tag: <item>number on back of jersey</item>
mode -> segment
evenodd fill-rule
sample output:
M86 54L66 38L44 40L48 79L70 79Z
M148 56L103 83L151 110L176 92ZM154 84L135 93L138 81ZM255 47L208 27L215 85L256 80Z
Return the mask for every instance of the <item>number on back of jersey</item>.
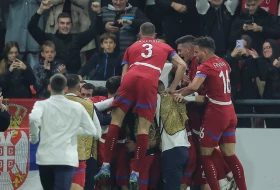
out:
M142 47L145 48L145 52L143 52L142 51L141 56L145 58L150 58L152 55L152 50L153 46L150 44L143 44Z
M229 93L231 93L231 88L230 84L229 73L227 69L225 72L225 73L224 75L224 71L221 71L219 75L220 79L221 77L223 81L224 90L224 94Z

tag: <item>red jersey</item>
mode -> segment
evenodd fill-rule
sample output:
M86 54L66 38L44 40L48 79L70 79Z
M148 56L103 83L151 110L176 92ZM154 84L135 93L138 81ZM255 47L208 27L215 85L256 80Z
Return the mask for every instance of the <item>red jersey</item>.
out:
M157 40L152 38L144 38L134 43L129 47L128 47L124 55L122 65L128 64L128 70L127 74L131 73L135 76L139 76L150 79L157 87L159 77L167 59L171 60L176 53L177 52L168 45Z
M199 65L196 57L192 57L194 58L192 59L190 64L188 73L190 74L188 74L191 81L194 79L197 71L197 68Z
M205 89L204 91L211 102L215 104L222 105L230 105L231 103L231 89L230 82L229 77L230 79L230 73L231 69L228 63L223 59L215 56L211 58L207 61L198 66L196 76L201 76L205 78L204 85Z

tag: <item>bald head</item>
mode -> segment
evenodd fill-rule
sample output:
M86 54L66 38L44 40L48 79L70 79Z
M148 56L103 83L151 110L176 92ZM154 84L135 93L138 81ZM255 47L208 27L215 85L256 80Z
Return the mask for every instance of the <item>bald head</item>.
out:
M155 27L152 23L148 22L143 23L140 27L140 33L139 33L142 38L145 37L150 37L155 38L156 34L155 31Z

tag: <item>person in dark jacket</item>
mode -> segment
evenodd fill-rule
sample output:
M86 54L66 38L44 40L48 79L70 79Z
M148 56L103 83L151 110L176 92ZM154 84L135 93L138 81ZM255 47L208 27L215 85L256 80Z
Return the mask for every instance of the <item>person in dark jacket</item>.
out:
M157 6L162 9L163 15L164 15L163 22L163 31L164 35L166 38L166 43L170 45L173 49L177 48L175 41L179 38L186 35L192 35L196 37L200 36L199 25L200 27L200 22L199 15L196 8L196 0L155 0Z
M210 1L206 0L197 0L196 3L197 10L200 15L200 30L202 34L202 36L209 36L214 39L216 46L215 54L223 58L226 54L228 49L228 37L230 30L230 29L234 14L238 4L238 0L214 0Z
M238 17L233 21L230 32L229 39L230 47L234 47L237 39L243 34L249 35L253 40L254 44L253 48L260 54L262 51L262 46L265 40L270 38L273 39L280 39L280 25L277 16L270 13L258 6L263 1L255 0L245 0L248 9L244 9Z
M54 43L50 41L45 41L42 46L42 50L41 55L44 59L44 60L36 65L35 66L33 70L36 81L34 85L34 90L35 88L37 98L49 98L50 96L50 92L48 89L49 81L52 76L57 73L60 73L66 76L67 72L64 64L62 64L55 60L56 52Z
M3 97L1 95L1 91L0 94L0 132L3 132L7 130L10 124L10 117L11 117L9 113L8 113L5 105L3 104L2 103Z
M146 16L140 9L129 4L127 0L112 0L112 4L105 5L107 6L101 8L100 3L94 2L95 6L100 8L96 8L96 13L102 13L102 24L100 27L99 33L102 34L106 32L110 32L116 34L116 52L124 53L128 47L136 41L137 37L140 27L143 23L148 22L148 20ZM95 1L91 0L90 1Z
M21 60L17 59L18 56L20 51L19 48L18 43L13 41L7 43L4 48L4 54L5 58L0 62L0 87L2 87L3 91L3 96L7 98L32 98L32 95L30 87L32 84L33 86L35 82L35 78L32 69L29 64L24 64Z
M253 43L251 38L246 35L242 35L241 40L243 40L244 48L239 48L236 46L233 51L226 56L225 59L229 64L231 68L230 83L231 81L231 90L232 100L241 99L259 99L260 97L256 83L259 78L259 75L256 64L256 59L258 55L255 51L251 49ZM254 105L235 105L235 109L236 113L243 114L254 114ZM237 127L247 128L251 128L251 122L250 118L239 118L238 121Z
M263 86L262 97L264 99L280 100L280 48L276 41L271 39L269 39L264 42L263 47L263 52L261 56L257 61L257 65L260 77L261 82L263 83L257 84ZM266 114L280 114L280 109L279 105L266 105L268 106L263 106L265 115ZM267 129L268 128L279 128L280 119L278 118L267 118L268 119L265 119Z
M91 76L88 78L91 80L106 80L113 76L120 76L122 73L121 63L122 61L123 55L115 51L116 43L116 37L114 34L110 33L105 33L99 38L101 39L101 43L102 51L100 52L95 53L83 67L79 70L78 74L80 78L80 79L91 72L93 72Z
M95 26L101 26L101 15L97 15L96 19L94 14L95 6L90 6L93 11L89 11L91 19L91 24L88 30L83 32L74 34L70 33L71 27L72 27L70 15L66 13L62 13L58 16L57 21L57 25L58 31L54 34L46 33L38 27L39 20L41 16L44 11L50 9L52 5L49 0L43 0L38 10L32 17L28 25L28 30L33 38L41 45L45 40L53 41L56 47L57 54L56 56L57 60L63 63L66 67L68 73L72 73L76 74L81 67L80 50L92 40L95 38L98 32L98 27Z

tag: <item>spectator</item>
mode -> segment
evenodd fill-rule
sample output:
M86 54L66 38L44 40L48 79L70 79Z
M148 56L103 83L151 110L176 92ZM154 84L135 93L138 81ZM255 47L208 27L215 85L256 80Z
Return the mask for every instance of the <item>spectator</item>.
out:
M121 77L119 76L115 76L110 78L106 81L106 86L105 84L107 91L108 89L108 98L110 98L114 97L121 83Z
M1 90L0 92L0 132L3 132L7 130L10 124L10 115L7 111L7 109L5 105L3 104L2 103L3 97L1 95Z
M170 45L175 50L177 46L176 47L175 41L180 37L186 35L190 35L199 36L199 22L200 24L199 16L197 10L195 6L196 2L195 0L156 0L156 5L160 6L162 10L163 12L164 10L163 27L163 32L166 38L166 43Z
M44 59L44 61L42 62L37 64L34 68L34 76L35 74L36 81L34 85L34 90L35 88L37 98L48 98L50 97L50 93L48 89L49 79L56 73L60 73L66 75L66 69L64 65L56 61L55 58L56 54L55 47L54 43L50 41L45 41L42 46L42 50L41 55Z
M3 91L3 96L7 98L31 98L32 94L30 89L30 85L33 85L35 82L35 78L33 72L31 68L28 64L24 64L22 61L17 58L19 54L19 46L17 42L11 42L7 43L4 48L4 54L5 58L0 62L0 86L2 87Z
M257 61L257 64L260 77L261 83L258 84L265 88L264 89L261 93L263 98L266 99L280 99L280 48L276 41L271 39L267 39L263 45L263 52L261 56ZM264 112L267 114L280 114L280 112L279 105L266 105L268 106L263 106L264 108ZM278 118L274 118L276 119L267 119L265 120L267 129L268 128L279 128L280 119Z
M81 97L85 98L89 98L93 96L93 91L95 90L95 86L94 85L90 83L87 83L83 85L80 89L80 91Z
M231 71L230 79L231 83L231 91L233 100L238 99L259 99L260 97L256 84L256 80L260 77L259 76L256 65L256 59L258 55L255 50L251 49L253 43L251 38L246 35L242 35L241 39L243 43L244 48L239 48L239 46L236 46L233 51L226 56L225 59L229 64L232 70ZM254 106L249 105L243 106L245 105L235 105L236 113L245 114L253 114ZM239 118L237 127L251 127L251 120L248 118Z
M5 40L5 43L12 41L14 41L18 42L20 50L21 50L20 54L20 58L26 60L26 61L31 67L32 68L37 64L39 60L39 56L40 46L32 37L28 31L27 29L28 21L29 21L31 17L33 12L35 12L38 8L41 2L41 0L12 0L14 1L10 1L11 3L8 20L7 23L9 23L7 29ZM40 28L43 28L43 20L38 20ZM20 36L19 34L20 31ZM23 58L25 57L26 59Z
M280 38L280 27L277 16L274 15L266 11L259 6L262 1L256 0L245 0L247 8L248 9L244 9L238 17L233 21L229 38L230 44L233 48L236 40L239 39L242 34L246 34L250 36L254 42L253 48L259 53L263 50L261 50L262 45L266 39L270 38L275 39Z
M234 14L238 4L238 0L225 0L227 1L219 0L197 0L196 6L199 14L200 14L200 32L201 30L203 36L209 36L214 39L216 45L216 49L215 54L223 58L226 54L228 49L228 37L230 30L230 28Z
M94 96L101 96L108 97L108 91L105 87L101 86L99 86L95 88L92 95L92 96L96 97Z
M91 17L91 24L88 30L80 33L74 33L76 34L70 32L72 27L72 20L70 15L66 13L61 13L57 18L57 22L56 26L58 29L56 34L46 33L38 27L38 22L41 16L44 11L50 9L52 5L49 0L43 0L38 10L33 16L29 22L28 29L30 33L39 44L41 44L47 40L53 41L56 47L57 54L56 58L63 63L66 67L68 73L77 73L81 66L80 51L83 47L89 43L97 34L97 30L94 26L99 26L100 16L97 16L96 23L95 22L94 13ZM93 13L89 10L89 14ZM94 8L92 5L92 11Z
M117 52L124 53L127 48L136 41L138 32L141 24L148 21L148 20L142 11L136 7L134 7L128 3L128 0L112 0L112 6L109 3L107 7L100 7L100 3L94 2L100 8L95 12L98 14L102 12L102 17L103 23L101 31L100 31L102 35L105 31L114 33L117 37L116 36L117 42Z
M69 13L67 14L71 15L72 21L71 33L76 33L83 32L89 27L91 22L89 16L88 8L89 4L89 0L53 0L51 1L53 5L51 9L48 17L47 20L45 32L55 34L57 30L56 24L58 15L62 12ZM81 51L82 52L91 53L89 57L92 55L92 52L95 47L95 41L93 40L87 44Z
M110 33L105 33L100 37L101 39L101 44L102 50L101 52L97 52L93 55L91 57L89 60L78 72L80 79L86 75L88 75L93 70L93 74L89 77L91 81L92 80L106 80L111 77L117 75L121 75L122 70L121 66L123 55L115 51L116 43L116 37L114 34Z

